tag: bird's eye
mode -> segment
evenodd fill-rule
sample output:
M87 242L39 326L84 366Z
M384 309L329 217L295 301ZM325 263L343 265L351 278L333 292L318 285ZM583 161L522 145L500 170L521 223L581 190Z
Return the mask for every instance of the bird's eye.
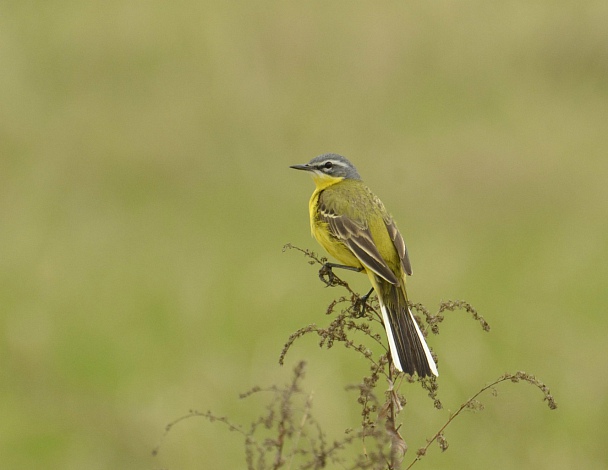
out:
M324 164L324 168L327 169L331 169L333 166L332 162L328 161Z

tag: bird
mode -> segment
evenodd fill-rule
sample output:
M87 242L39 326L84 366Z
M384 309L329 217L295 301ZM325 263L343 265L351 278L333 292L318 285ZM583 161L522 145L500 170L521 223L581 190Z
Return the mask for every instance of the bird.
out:
M394 221L381 201L362 180L356 168L346 157L333 153L328 153L317 156L305 164L290 165L290 168L309 172L315 184L315 189L309 201L309 212L312 237L333 257L342 264L327 263L323 266L332 275L331 268L343 268L366 273L373 288L364 299L374 290L377 294L393 364L399 371L412 375L416 374L420 377L438 376L437 366L424 337L409 307L406 289L406 276L413 274L405 242Z

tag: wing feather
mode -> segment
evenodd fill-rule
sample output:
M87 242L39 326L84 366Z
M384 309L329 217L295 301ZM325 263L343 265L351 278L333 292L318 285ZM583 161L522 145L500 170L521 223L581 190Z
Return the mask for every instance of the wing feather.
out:
M391 217L384 221L389 234L398 253L400 258L401 264L405 273L408 275L412 275L412 270L410 261L406 246L403 238Z
M369 269L390 283L395 285L399 283L397 278L380 254L375 244L370 231L363 220L355 220L345 215L338 214L322 200L319 200L318 215L322 222L327 223L331 234L347 246L365 267Z

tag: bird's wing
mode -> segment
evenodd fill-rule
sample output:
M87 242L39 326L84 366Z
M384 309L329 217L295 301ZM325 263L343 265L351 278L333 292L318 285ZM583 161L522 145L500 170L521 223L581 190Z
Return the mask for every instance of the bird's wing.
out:
M390 283L395 285L399 283L398 279L382 257L375 244L370 231L366 224L362 221L354 219L344 214L339 214L325 201L321 198L319 202L318 211L318 215L321 221L327 223L331 234L345 244L366 268L370 270Z
M407 275L412 275L412 270L406 246L403 238L391 217L384 220L387 230L391 238L399 256L403 270Z

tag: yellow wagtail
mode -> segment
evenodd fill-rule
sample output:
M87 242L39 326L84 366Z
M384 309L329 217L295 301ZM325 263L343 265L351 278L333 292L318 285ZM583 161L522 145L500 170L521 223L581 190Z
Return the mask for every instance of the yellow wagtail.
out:
M437 368L424 337L409 308L405 286L406 275L411 275L412 271L405 243L392 218L380 200L363 182L353 164L345 157L335 154L326 154L313 158L309 163L290 166L292 168L310 172L316 186L309 203L310 220L312 235L328 253L337 259L342 265L327 263L326 268L338 267L365 272L378 296L393 361L397 369L412 375L416 373L421 377L433 375L438 376Z

